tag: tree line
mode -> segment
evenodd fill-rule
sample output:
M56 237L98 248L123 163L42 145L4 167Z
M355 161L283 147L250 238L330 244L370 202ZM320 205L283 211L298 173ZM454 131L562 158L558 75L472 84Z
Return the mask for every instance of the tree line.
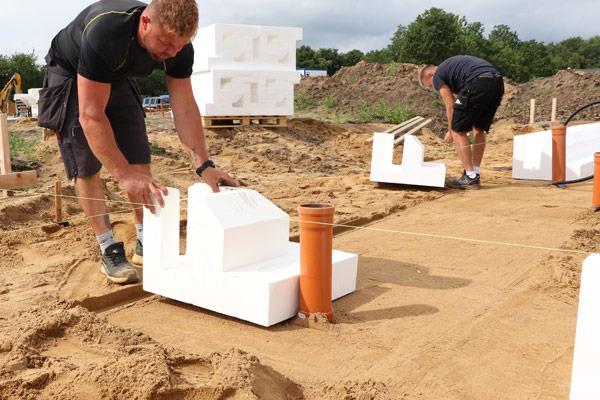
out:
M464 18L434 7L421 14L407 26L399 25L385 48L364 53L355 49L343 54L332 48L322 48L315 50L305 44L296 49L296 63L298 68L312 68L327 69L330 76L343 67L353 66L362 60L383 64L400 63L427 64L437 65L448 57L460 54L470 54L487 60L497 67L504 76L520 83L555 74L558 70L570 68L579 69L600 68L600 36L595 36L589 39L578 37L569 38L558 43L545 44L534 40L522 41L516 32L506 25L496 25L486 38L484 34L484 26L479 22L470 23ZM22 90L25 94L28 89L42 87L45 67L38 62L36 53L17 53L10 56L0 55L0 87L4 86L16 71L22 77ZM157 70L149 76L137 79L143 94L155 96L168 93L163 71Z
M570 38L557 43L545 44L534 40L522 41L516 32L506 25L496 25L487 37L484 36L484 26L479 22L470 23L464 18L434 7L421 14L408 26L399 25L392 37L388 46L380 50L369 51L365 54L358 50L352 50L347 53L340 53L335 48L313 50L308 46L302 46L297 49L297 67L327 69L330 76L342 67L351 66L361 60L384 64L397 63L428 64L437 65L447 58L460 54L469 54L485 59L497 67L504 76L521 83L541 77L554 75L558 70L570 68L579 69L600 68L600 35L586 40L579 37Z

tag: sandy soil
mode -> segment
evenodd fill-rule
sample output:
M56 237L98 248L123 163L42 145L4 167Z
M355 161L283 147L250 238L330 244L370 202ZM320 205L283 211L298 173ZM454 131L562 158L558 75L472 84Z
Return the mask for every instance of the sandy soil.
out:
M206 131L212 157L219 166L231 172L241 185L259 191L291 216L290 238L298 240L296 205L306 202L328 202L336 207L334 235L334 248L359 254L357 291L334 302L335 322L306 329L293 319L265 328L144 292L141 284L124 286L109 283L101 273L97 243L75 199L72 183L66 181L54 140L39 143L34 157L39 177L37 186L0 201L0 398L5 399L445 399L565 399L569 394L581 264L586 255L599 250L600 217L593 210L591 181L560 188L536 181L516 181L511 178L513 136L544 128L524 123L524 113L506 111L530 96L533 89L509 83L505 103L489 137L480 191L378 184L369 181L371 149L366 140L392 125L378 123L333 122L319 102L311 111L313 116L290 119L286 128L252 127ZM148 132L154 148L153 173L166 184L183 190L197 180L180 146L171 120L155 114L148 116ZM446 128L430 93L411 84L401 86L427 99L415 113L435 117L435 124L420 133L427 161L446 162L449 179L463 172L453 149L438 139ZM122 189L109 175L105 176L114 232L132 253L136 235ZM571 87L583 106L594 94L580 92L583 78L588 89L595 90L597 78L565 72L543 82L550 88ZM397 78L410 83L416 66L402 65L405 75L383 71L379 83L366 82L361 93L393 86ZM53 182L63 181L63 211L69 227L50 225L54 217ZM305 93L334 93L336 76L325 80L304 80L297 89ZM11 134L40 135L33 120L11 124ZM376 68L364 63L344 73L373 78L377 73L358 74L360 68ZM353 110L336 111L351 122ZM575 107L560 110L559 116L569 115ZM185 237L185 204L181 234ZM394 157L401 163L401 146Z

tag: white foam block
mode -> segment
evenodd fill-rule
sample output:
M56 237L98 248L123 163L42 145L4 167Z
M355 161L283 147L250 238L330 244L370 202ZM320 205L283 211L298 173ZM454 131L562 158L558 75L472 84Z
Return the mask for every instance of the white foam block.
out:
M169 196L165 197L165 207L153 214L144 209L145 252L144 263L144 290L265 326L269 326L295 316L299 302L299 243L288 242L289 230L289 216L257 192L248 189L224 188L218 193L213 193L205 183L190 186L188 204L187 249L185 255L179 255L179 191L169 187ZM332 250L332 300L355 291L356 285L358 255Z
M403 152L402 165L393 164L394 140L394 134L375 132L372 147L372 157L370 181L425 186L444 187L446 170L445 164L441 163L424 162L424 146L414 135L406 135L404 141L404 148Z
M600 320L599 316L600 304L600 270L600 254L591 254L583 261L580 290L577 322L570 395L570 400L595 400L600 398Z
M197 34L193 41L195 51L194 72L218 69L285 70L295 70L296 64L296 45L302 38L302 28L225 24L213 24L198 30Z
M513 143L513 157L512 178L517 179L546 180L552 180L552 134L551 130L515 136ZM594 171L594 152L600 151L600 123L568 126L565 141L566 150L565 159L565 180L574 180L593 175Z
M202 114L206 116L280 115L293 115L294 110L293 85L299 82L300 76L294 71L246 71L224 70L214 70L206 72L194 73L191 78L193 93Z

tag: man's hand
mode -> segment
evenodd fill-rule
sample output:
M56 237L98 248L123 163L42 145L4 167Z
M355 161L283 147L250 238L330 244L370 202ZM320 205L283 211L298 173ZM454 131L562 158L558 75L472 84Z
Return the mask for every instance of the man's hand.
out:
M165 204L162 195L168 195L167 189L163 184L149 176L133 171L131 171L125 178L121 179L121 183L130 196L136 199L146 207L154 214L155 212L151 195L155 198L162 208Z
M444 138L444 141L449 144L452 144L454 141L453 134L452 136L452 131L453 130L449 129Z
M219 186L237 186L237 182L226 172L222 170L214 168L206 168L202 173L202 178L211 188L214 193L219 192Z

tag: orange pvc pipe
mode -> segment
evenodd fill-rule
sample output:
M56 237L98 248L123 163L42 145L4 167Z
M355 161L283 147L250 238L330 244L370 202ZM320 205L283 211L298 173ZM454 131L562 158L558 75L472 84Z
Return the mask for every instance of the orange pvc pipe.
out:
M298 313L298 317L305 318L313 314L324 314L329 322L333 322L332 297L332 243L334 206L330 204L304 204L298 206L300 233L300 297Z
M552 180L555 182L561 182L566 180L566 126L562 125L552 126Z
M593 196L593 204L595 207L600 206L600 152L596 152L594 155L594 173Z

